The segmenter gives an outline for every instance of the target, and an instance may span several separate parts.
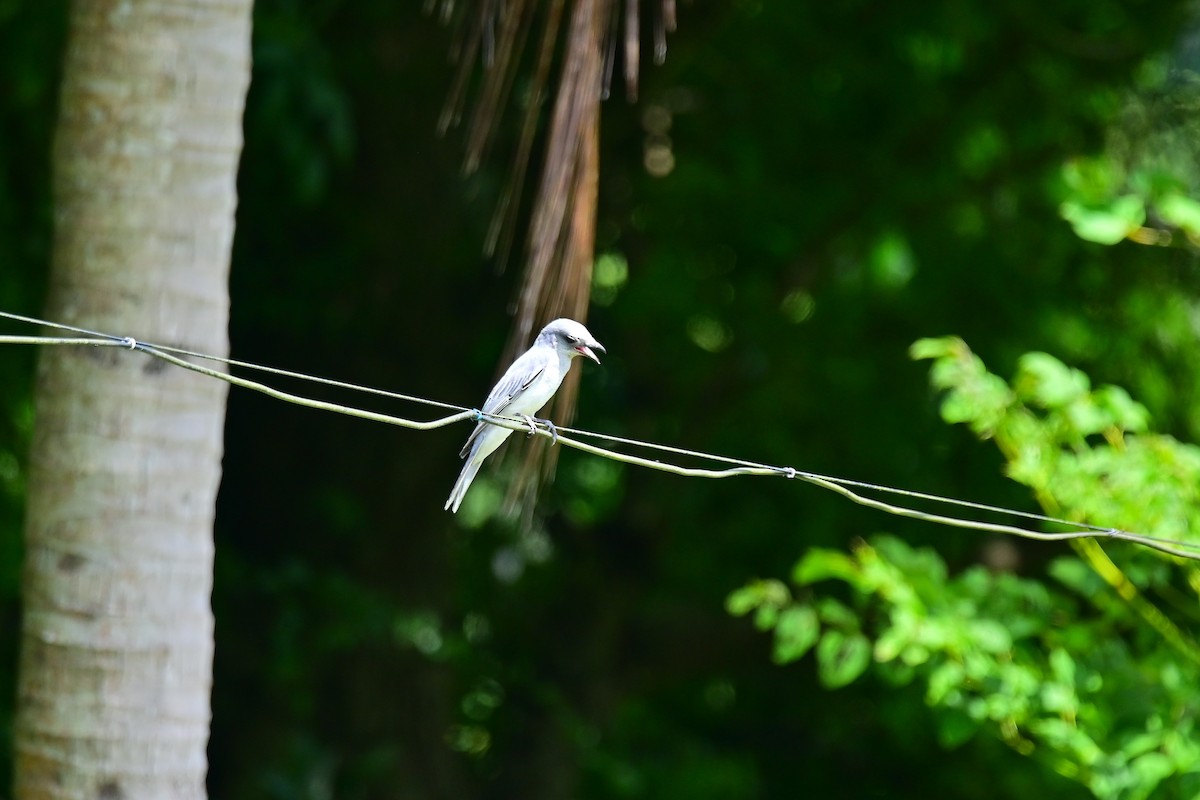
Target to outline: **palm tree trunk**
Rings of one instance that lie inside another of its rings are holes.
[[[214,502],[220,475],[225,385],[122,350],[47,348],[39,364],[27,513],[22,635],[15,744],[16,798],[204,797],[214,634],[211,607]],[[48,318],[217,354],[227,352],[228,268],[234,221],[236,167],[241,148],[241,118],[248,79],[251,0],[141,0],[135,4],[76,0],[72,6],[54,161],[56,223]]]

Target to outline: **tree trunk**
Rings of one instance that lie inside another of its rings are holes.
[[[35,395],[36,421],[30,462],[15,756],[16,798],[195,798],[204,796],[213,646],[211,609],[214,499],[219,480],[226,385],[122,350],[57,347],[42,352]],[[219,355],[227,352],[228,274],[244,96],[249,80],[250,0],[141,0],[135,3],[76,0],[72,8],[54,160],[56,224],[48,318]]]

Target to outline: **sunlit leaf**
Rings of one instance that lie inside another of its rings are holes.
[[[1049,354],[1034,352],[1021,357],[1014,386],[1022,398],[1048,408],[1061,407],[1085,395],[1090,390],[1090,381],[1084,373],[1069,367]]]
[[[1077,236],[1085,240],[1108,245],[1117,244],[1145,223],[1145,205],[1141,197],[1134,195],[1124,195],[1102,205],[1084,205],[1075,201],[1064,202],[1060,208],[1060,214],[1071,224]]]
[[[774,658],[777,663],[786,663],[797,660],[805,655],[817,641],[820,631],[820,625],[815,610],[807,605],[794,605],[782,612],[775,626]]]
[[[859,568],[853,558],[842,552],[821,548],[810,548],[793,569],[791,577],[797,585],[805,585],[827,579],[839,579],[852,583],[856,581],[859,575]]]
[[[1200,202],[1185,195],[1177,193],[1172,193],[1158,200],[1155,204],[1155,209],[1162,218],[1169,223],[1183,229],[1194,236],[1200,235]]]
[[[818,674],[821,681],[827,688],[838,688],[851,683],[865,671],[870,662],[871,649],[870,644],[866,637],[858,633],[846,633],[836,629],[828,629],[823,634],[817,646]]]

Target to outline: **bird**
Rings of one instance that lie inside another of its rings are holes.
[[[482,408],[483,414],[522,417],[530,427],[530,436],[536,429],[533,414],[540,410],[555,394],[569,370],[573,359],[583,355],[599,364],[600,360],[594,351],[608,352],[583,325],[573,319],[561,318],[549,323],[540,331],[530,348],[515,360],[491,391]],[[465,495],[482,464],[512,433],[511,429],[481,420],[467,440],[459,455],[466,460],[444,508],[456,513]],[[552,424],[546,421],[555,440],[557,436]]]

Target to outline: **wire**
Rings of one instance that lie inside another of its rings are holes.
[[[197,358],[242,368],[380,396],[453,410],[467,410],[459,406],[374,388],[237,360],[163,345],[138,342],[159,352]],[[101,340],[123,344],[136,341],[129,337],[123,337],[59,323],[54,323],[6,312],[0,310],[0,317],[86,335]],[[96,345],[98,342],[83,340],[55,340],[51,337],[46,341],[32,342],[28,341],[22,343]],[[0,337],[0,343],[21,343],[2,340],[12,337]]]
[[[1108,532],[1107,527],[1077,522],[1067,523],[1060,519],[1032,512],[1023,511],[871,483],[795,470],[795,475],[790,477],[819,479],[842,485],[964,507],[1051,523],[1065,524],[1097,532]],[[651,449],[748,467],[787,471],[787,468],[774,467],[764,464],[658,444],[559,426],[559,431],[592,438]]]
[[[84,335],[80,338],[0,335],[0,344],[109,346],[139,351],[168,363],[294,404],[416,430],[430,430],[470,419],[551,438],[553,442],[616,461],[689,477],[724,478],[743,475],[778,476],[804,481],[837,493],[857,504],[899,516],[951,526],[1049,541],[1102,537],[1135,543],[1180,558],[1200,561],[1200,543],[1174,540],[986,504],[815,473],[579,429],[553,426],[549,422],[484,413],[472,408],[178,348],[156,344],[0,311],[0,317]],[[419,404],[457,412],[439,419],[419,421],[300,396],[225,372],[214,370],[186,361],[183,357],[206,360],[231,366]],[[1073,530],[1054,532],[1038,531],[1011,525],[933,514],[867,497],[850,487],[1059,525]],[[723,469],[687,467],[595,446],[563,434],[572,435],[729,465]]]

